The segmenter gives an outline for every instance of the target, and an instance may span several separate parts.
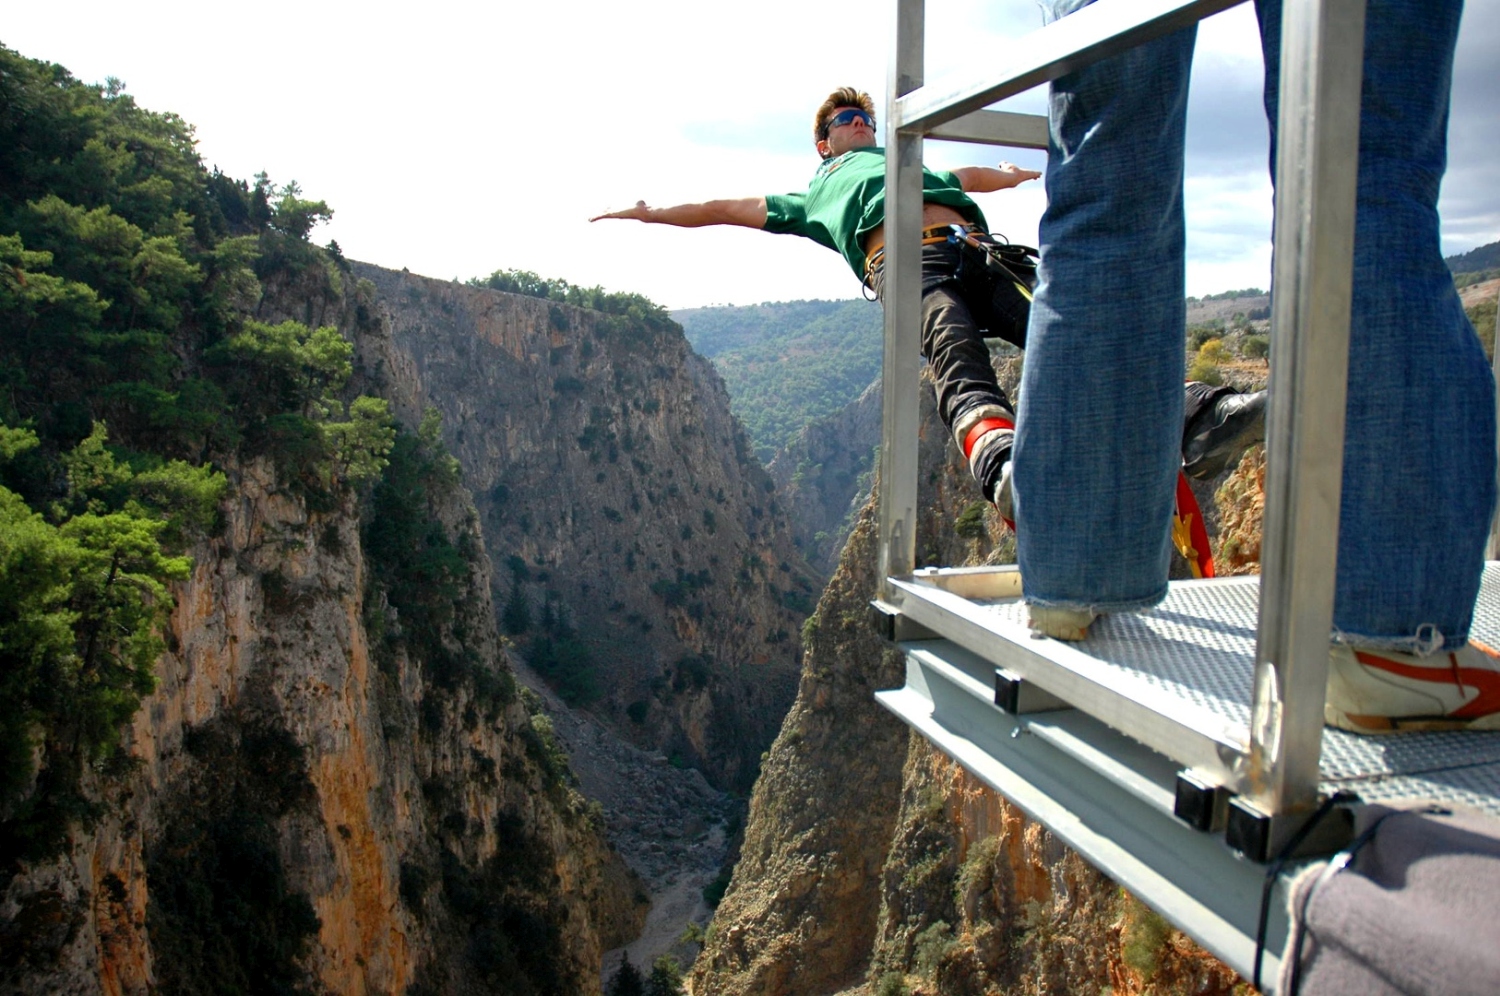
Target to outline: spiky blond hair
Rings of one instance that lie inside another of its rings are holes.
[[[819,107],[815,115],[814,130],[815,142],[826,140],[829,132],[828,121],[839,108],[850,107],[859,107],[869,114],[873,123],[875,119],[874,103],[869,94],[851,87],[841,87],[830,94]]]

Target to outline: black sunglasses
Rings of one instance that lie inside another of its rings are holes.
[[[825,136],[833,127],[851,124],[857,120],[863,120],[867,126],[873,130],[875,126],[874,118],[862,109],[849,108],[839,112],[828,119],[824,126]]]

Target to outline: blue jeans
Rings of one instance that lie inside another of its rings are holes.
[[[1057,80],[1051,88],[1048,207],[1040,226],[1041,262],[1021,391],[1013,469],[1020,564],[1029,602],[1118,612],[1151,606],[1166,594],[1170,515],[1180,439],[1185,324],[1182,196],[1184,116],[1195,29],[1188,29]],[[1488,363],[1459,302],[1440,252],[1436,203],[1445,160],[1448,95],[1461,0],[1369,0],[1361,126],[1347,424],[1334,622],[1337,635],[1366,646],[1423,651],[1461,646],[1468,636],[1495,494],[1494,386]],[[1267,67],[1266,112],[1276,122],[1280,0],[1258,2]],[[1049,20],[1071,13],[1089,0],[1048,0]]]

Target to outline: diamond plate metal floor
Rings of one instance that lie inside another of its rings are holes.
[[[1173,584],[1166,601],[1147,612],[1102,617],[1091,627],[1089,641],[1069,646],[1109,667],[1110,686],[1132,697],[1168,697],[1206,711],[1242,733],[1248,729],[1259,591],[1258,577]],[[1374,737],[1328,729],[1324,732],[1321,765],[1323,791],[1352,790],[1368,803],[1423,799],[1471,807],[1500,817],[1500,732],[1411,733]],[[1500,562],[1486,565],[1472,636],[1492,646],[1500,646]],[[1018,600],[975,600],[973,605],[1007,625],[1025,626],[1024,608]]]

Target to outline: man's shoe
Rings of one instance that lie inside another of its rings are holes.
[[[1088,626],[1098,617],[1092,610],[1028,605],[1028,624],[1034,636],[1043,636],[1064,641],[1074,642],[1086,639]]]
[[[953,428],[954,437],[968,463],[971,474],[986,498],[997,505],[1003,469],[1010,459],[1014,438],[1014,413],[1000,405],[986,404],[969,411],[955,421]],[[1012,516],[1009,512],[1002,512],[1008,523]]]
[[[1250,394],[1226,394],[1217,399],[1211,407],[1197,416],[1189,430],[1190,434],[1183,448],[1184,468],[1188,476],[1197,479],[1211,478],[1237,463],[1249,447],[1264,440],[1267,392],[1263,390]]]
[[[1003,522],[1014,532],[1015,530],[1012,479],[1012,462],[1008,460],[1002,466],[1000,478],[994,490],[993,503]]]
[[[1408,730],[1500,730],[1500,653],[1472,641],[1460,649],[1423,657],[1387,651],[1363,650],[1343,644],[1332,645],[1324,719],[1329,725],[1359,733],[1387,733]]]

